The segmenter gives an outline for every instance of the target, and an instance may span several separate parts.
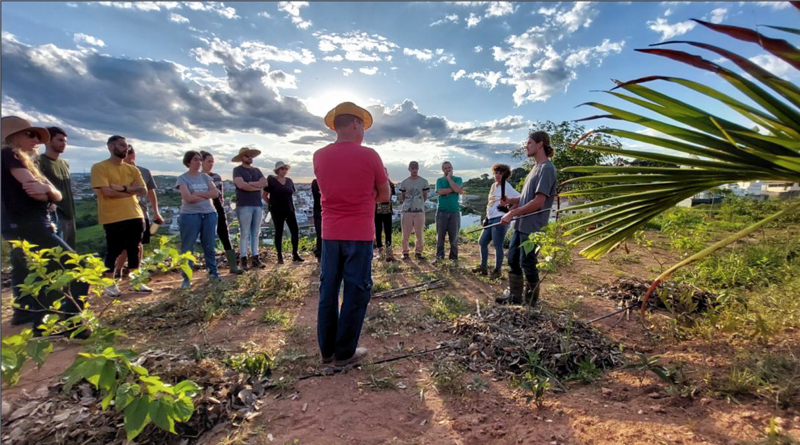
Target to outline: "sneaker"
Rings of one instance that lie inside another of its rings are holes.
[[[480,265],[476,267],[472,269],[471,268],[471,272],[485,276],[488,274],[488,271],[486,267]]]
[[[138,285],[133,288],[135,292],[146,293],[152,293],[153,289],[148,286],[144,284],[140,284]]]
[[[119,297],[122,293],[118,287],[116,283],[114,283],[106,288],[103,292],[102,295],[105,297]]]
[[[357,348],[353,355],[349,359],[343,360],[335,360],[334,364],[338,367],[343,367],[351,365],[356,365],[360,363],[367,354],[367,348]]]

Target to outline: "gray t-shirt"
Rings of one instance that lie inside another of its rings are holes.
[[[137,166],[142,176],[148,191],[152,190],[156,190],[156,184],[151,173],[148,169],[143,167]],[[144,214],[146,218],[149,218],[148,209],[147,203],[149,203],[149,197],[143,196],[139,198],[139,203]]]
[[[212,179],[206,173],[201,173],[197,176],[191,176],[188,172],[179,176],[177,180],[176,189],[181,185],[187,185],[189,192],[202,192],[209,191],[209,182],[213,188]],[[216,212],[211,199],[206,199],[200,202],[190,203],[182,200],[180,213],[185,214],[195,214],[214,213]]]
[[[547,209],[547,211],[520,219],[515,222],[515,230],[524,234],[528,234],[539,231],[548,224],[550,213],[556,193],[556,169],[550,160],[543,163],[535,165],[526,178],[520,200],[519,206],[524,205],[533,200],[538,192],[547,196],[541,210]]]
[[[402,212],[417,213],[425,211],[424,205],[423,192],[430,189],[428,181],[423,178],[418,176],[417,179],[407,178],[401,182],[397,188],[400,191],[405,193],[405,199],[402,206]]]

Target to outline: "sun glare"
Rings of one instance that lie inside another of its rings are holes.
[[[307,98],[302,100],[310,113],[318,116],[323,117],[334,107],[340,103],[347,101],[353,102],[361,106],[370,105],[364,101],[363,97],[346,90],[336,90],[334,91],[325,91],[319,95]]]

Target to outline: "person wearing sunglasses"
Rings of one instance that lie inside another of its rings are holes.
[[[73,252],[70,246],[53,231],[48,213],[48,204],[60,202],[63,194],[42,175],[35,160],[37,145],[50,141],[50,134],[45,128],[34,127],[25,119],[15,116],[2,117],[2,153],[1,194],[6,240],[25,241],[35,245],[31,250],[59,247],[66,252]],[[15,303],[11,321],[12,325],[32,324],[35,337],[42,334],[40,326],[47,313],[57,313],[63,318],[67,318],[81,311],[90,285],[75,280],[61,291],[42,291],[37,296],[30,295],[22,296],[18,286],[25,282],[28,272],[26,260],[21,249],[13,248],[9,259],[12,267],[11,281]],[[75,267],[67,264],[69,257],[63,256],[60,262],[51,261],[47,271]],[[79,338],[87,338],[90,333],[86,329],[74,335]],[[58,310],[53,304],[61,300]],[[75,331],[76,326],[66,332]]]
[[[293,199],[293,194],[297,192],[292,179],[287,177],[290,167],[282,161],[277,161],[273,171],[275,175],[268,176],[267,184],[262,194],[263,201],[267,202],[274,226],[274,244],[277,254],[278,264],[283,264],[282,248],[284,225],[288,225],[291,234],[292,254],[294,262],[304,262],[303,258],[298,254],[299,242],[299,231]]]
[[[263,206],[260,192],[267,184],[267,180],[259,169],[253,166],[253,159],[262,152],[258,150],[242,146],[238,155],[231,159],[232,162],[241,162],[241,164],[233,169],[233,177],[236,190],[236,211],[240,229],[239,252],[241,269],[247,270],[251,267],[260,268],[264,267],[259,258],[259,239],[263,214]]]

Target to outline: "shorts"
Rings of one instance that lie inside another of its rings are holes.
[[[142,236],[141,244],[149,244],[151,238],[151,234],[150,230],[151,226],[151,222],[149,218],[145,218],[145,229]]]

